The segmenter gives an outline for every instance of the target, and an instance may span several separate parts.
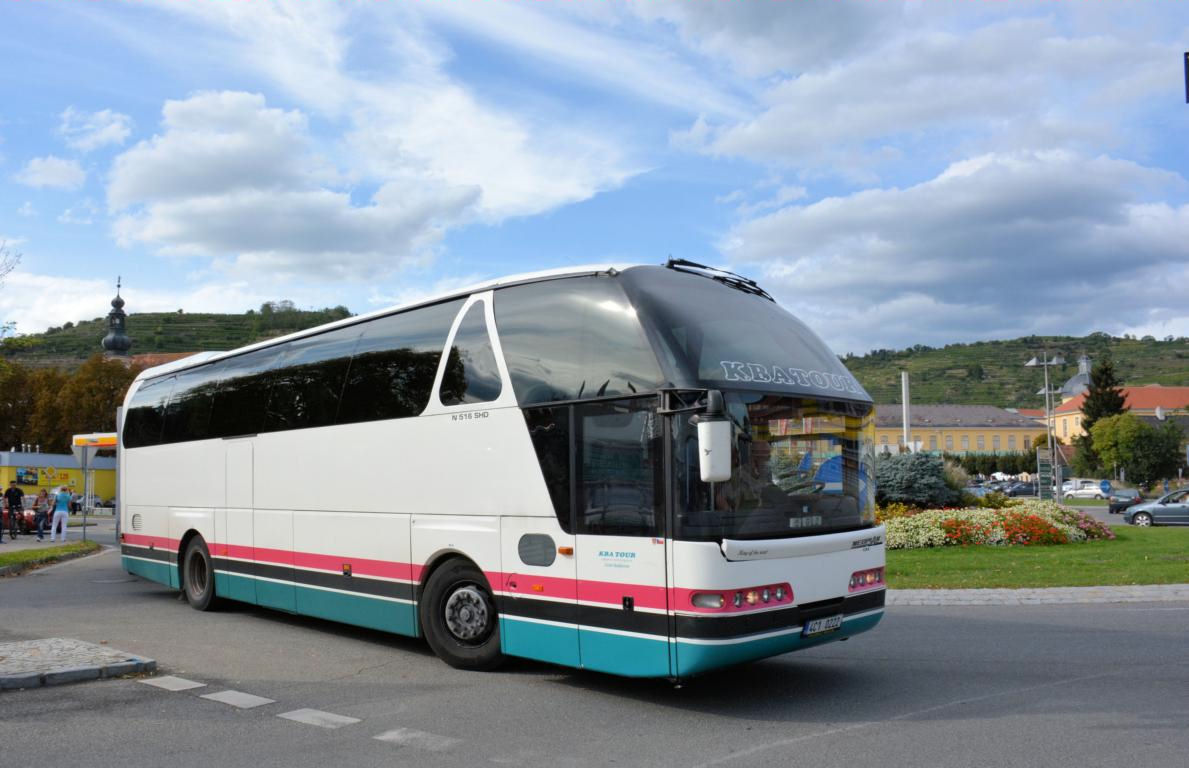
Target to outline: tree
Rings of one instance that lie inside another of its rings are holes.
[[[2,285],[6,277],[14,270],[21,260],[22,254],[18,251],[13,250],[8,246],[7,241],[0,241],[0,285]]]
[[[64,425],[71,433],[102,432],[115,431],[115,409],[121,405],[128,388],[141,368],[125,366],[121,361],[105,360],[102,355],[96,354],[78,368],[61,389],[59,399],[69,415],[68,423]]]
[[[1099,419],[1117,415],[1127,410],[1125,399],[1119,382],[1115,373],[1113,361],[1109,356],[1100,359],[1091,369],[1089,383],[1082,409],[1082,426],[1088,433]]]
[[[1091,369],[1090,380],[1082,407],[1082,426],[1086,433],[1073,439],[1076,447],[1075,460],[1075,469],[1080,474],[1095,474],[1100,470],[1112,466],[1103,462],[1091,435],[1092,429],[1099,420],[1121,414],[1126,411],[1125,399],[1115,373],[1113,362],[1109,356],[1103,356]]]
[[[1173,476],[1180,464],[1183,433],[1172,421],[1155,428],[1129,413],[1125,413],[1100,419],[1094,426],[1092,433],[1093,443],[1100,459],[1107,468],[1118,468],[1123,470],[1128,480],[1137,484],[1147,486],[1161,479]]]

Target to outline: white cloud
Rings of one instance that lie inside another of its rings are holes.
[[[30,201],[26,201],[16,210],[17,214],[23,218],[31,218],[37,215],[36,209]]]
[[[95,217],[100,211],[90,199],[85,199],[78,204],[65,210],[58,216],[57,221],[64,224],[87,225],[92,224]]]
[[[86,173],[77,161],[51,155],[44,157],[34,158],[29,161],[23,170],[14,175],[14,181],[35,188],[47,188],[69,190],[79,189],[86,181]]]
[[[837,0],[833,2],[692,2],[684,0],[652,0],[641,3],[631,3],[629,7],[644,18],[672,24],[687,45],[710,57],[728,60],[738,70],[749,77],[761,77],[777,72],[795,72],[822,67],[874,46],[897,26],[903,12],[903,2],[871,2],[867,0]]]
[[[260,95],[226,92],[201,94],[165,105],[162,133],[129,149],[114,161],[107,198],[112,209],[121,212],[112,229],[121,244],[145,243],[166,253],[224,259],[233,271],[272,278],[306,275],[342,279],[388,274],[427,257],[447,226],[459,220],[477,202],[477,189],[437,184],[427,179],[394,179],[379,186],[366,205],[354,204],[348,191],[338,187],[342,176],[312,151],[304,115],[268,107]]]
[[[881,162],[876,153],[888,145],[913,148],[920,158],[967,140],[985,148],[1113,146],[1133,140],[1120,125],[1119,110],[1161,90],[1170,91],[1167,45],[1104,34],[1080,37],[1064,36],[1050,18],[1016,18],[991,23],[978,29],[952,32],[927,27],[902,31],[852,57],[779,80],[763,93],[756,114],[746,120],[716,124],[700,119],[674,138],[676,146],[693,146],[711,154],[746,157],[763,162],[818,168],[856,165],[870,169]]]
[[[619,185],[643,167],[630,159],[622,124],[612,127],[575,118],[573,105],[535,101],[526,106],[496,105],[445,72],[450,49],[425,26],[417,11],[386,4],[382,20],[371,11],[319,3],[296,14],[286,4],[186,3],[161,6],[216,32],[224,59],[271,81],[312,112],[340,124],[346,139],[339,153],[344,170],[380,185],[410,179],[479,192],[478,211],[489,221],[537,213],[584,200]],[[352,54],[360,53],[352,35],[366,28],[374,62],[368,67],[352,67]]]
[[[69,107],[61,113],[58,132],[72,148],[85,153],[109,144],[122,145],[131,133],[132,122],[130,117],[107,109],[89,113]]]
[[[958,162],[930,181],[906,188],[873,189],[782,209],[738,224],[721,246],[735,268],[745,273],[760,271],[768,288],[843,350],[1051,332],[1121,331],[1154,315],[1185,315],[1180,296],[1144,290],[1144,285],[1179,284],[1189,277],[1183,234],[1189,230],[1189,206],[1147,201],[1158,192],[1186,189],[1185,181],[1174,174],[1107,157],[1088,158],[1067,152],[992,154]],[[1102,312],[1109,295],[1109,313]]]

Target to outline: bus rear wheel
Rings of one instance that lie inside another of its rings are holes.
[[[420,623],[428,643],[437,656],[455,668],[471,670],[491,670],[504,661],[500,646],[498,615],[495,601],[483,575],[471,562],[455,559],[444,564],[433,572],[427,582],[419,608]]]
[[[214,575],[209,552],[201,536],[196,536],[187,544],[182,561],[182,580],[183,591],[190,606],[201,611],[210,610],[216,606]]]

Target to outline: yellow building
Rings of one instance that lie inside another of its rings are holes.
[[[1122,387],[1126,409],[1135,416],[1163,418],[1189,415],[1189,387],[1166,387],[1158,385],[1137,387]],[[1085,391],[1067,399],[1053,411],[1054,434],[1065,443],[1086,433],[1082,423],[1083,418],[1082,409],[1086,396]]]
[[[72,492],[81,494],[84,490],[83,472],[73,455],[12,451],[0,451],[0,487],[5,488],[14,480],[26,495],[35,496],[43,489],[52,492],[64,485]],[[93,492],[97,500],[105,501],[116,496],[116,459],[109,457],[97,457],[92,462]]]
[[[1030,450],[1034,439],[1044,435],[1044,425],[1029,416],[992,406],[976,405],[911,405],[909,439],[921,452],[966,454],[975,453],[998,454]],[[902,406],[898,404],[878,404],[876,408],[876,450],[897,452],[903,443],[903,429]]]

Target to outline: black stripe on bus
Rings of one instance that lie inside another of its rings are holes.
[[[794,606],[787,609],[720,617],[676,616],[676,633],[678,637],[706,639],[721,639],[755,634],[800,626],[813,619],[839,614],[850,615],[882,607],[885,601],[885,590],[881,589],[845,598],[839,598]]]
[[[497,602],[501,615],[551,621],[568,624],[574,624],[654,635],[664,637],[668,635],[668,615],[637,611],[626,611],[619,607],[600,607],[567,602],[558,602],[525,598],[498,597]]]
[[[121,554],[139,558],[148,559],[169,563],[176,563],[176,554],[173,550],[153,548],[124,544],[121,547]]]
[[[882,607],[885,601],[885,590],[878,590],[846,598],[838,598],[795,606],[786,609],[724,617],[690,616],[675,616],[677,637],[697,639],[727,639],[798,627],[813,619],[838,614],[851,615]],[[654,635],[664,637],[668,635],[668,615],[626,610],[616,607],[602,607],[524,598],[498,597],[498,608],[503,615]]]
[[[290,567],[258,562],[251,562],[222,558],[212,558],[213,567],[220,571],[295,583],[305,586],[321,587],[366,595],[408,600],[412,600],[413,590],[412,585],[406,583],[383,581],[360,576],[346,576],[341,574],[306,570]]]

